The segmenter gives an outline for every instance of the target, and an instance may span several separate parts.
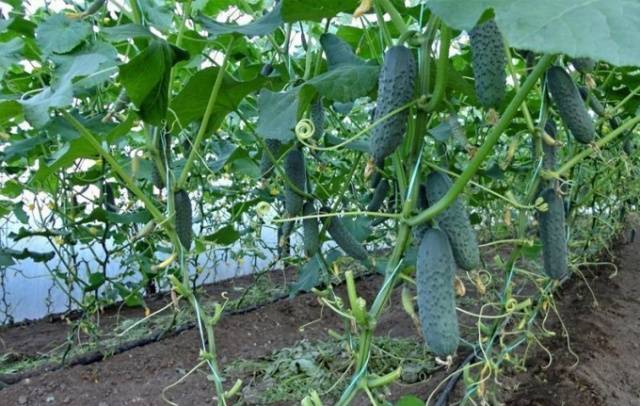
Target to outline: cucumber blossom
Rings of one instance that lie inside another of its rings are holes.
[[[480,256],[476,233],[471,225],[467,212],[461,200],[457,197],[449,206],[449,207],[436,217],[436,219],[441,229],[445,231],[449,238],[454,256],[458,266],[466,270],[472,270],[480,267]],[[425,186],[427,199],[430,205],[434,204],[438,201],[448,192],[452,185],[451,181],[447,175],[437,172],[433,172],[428,175]]]
[[[460,340],[454,288],[455,262],[448,237],[442,230],[430,228],[423,233],[417,254],[416,271],[417,299],[421,329],[429,349],[438,357],[444,358],[456,352]]]
[[[314,256],[318,251],[320,246],[319,229],[319,223],[317,218],[309,218],[303,220],[303,238],[304,248],[307,256],[310,257]],[[309,216],[317,214],[313,202],[309,201],[304,204],[303,211],[303,216]]]
[[[495,21],[492,19],[478,25],[469,33],[472,58],[472,64],[475,80],[475,87],[476,93],[481,104],[486,108],[494,108],[498,107],[504,98],[506,90],[506,67],[507,63],[503,38]]]
[[[295,146],[286,156],[284,162],[284,168],[285,174],[291,183],[301,191],[305,192],[306,184],[306,172],[304,155],[302,150]],[[304,202],[303,197],[286,183],[284,192],[285,202],[285,208],[290,217],[298,216],[302,210]]]
[[[377,121],[410,102],[414,95],[414,86],[417,70],[416,62],[411,50],[402,46],[394,46],[387,51],[384,56],[384,61],[379,74],[378,94],[374,116],[374,121]],[[409,112],[406,108],[381,122],[373,128],[370,140],[370,148],[375,164],[380,165],[402,142],[407,126]]]
[[[185,249],[189,250],[192,244],[193,232],[193,219],[191,203],[188,193],[183,190],[181,190],[174,193],[175,223],[176,232],[181,243]]]
[[[368,262],[368,253],[364,247],[357,240],[352,234],[341,219],[337,217],[330,217],[328,220],[327,230],[329,234],[340,248],[348,255],[357,260],[364,262]],[[325,207],[324,211],[329,211]]]
[[[578,142],[586,144],[593,142],[595,134],[595,127],[593,121],[588,112],[579,91],[570,75],[562,67],[554,66],[547,71],[547,85],[556,108],[563,122]]]
[[[389,184],[387,180],[382,179],[378,184],[375,189],[371,197],[370,202],[367,207],[367,211],[372,212],[378,211],[382,205],[390,189]]]
[[[266,149],[262,154],[260,165],[261,176],[266,179],[271,176],[273,167],[273,163],[266,150],[268,150],[275,159],[277,159],[279,155],[279,151],[282,143],[278,140],[272,139],[266,139],[265,142]]]
[[[558,280],[564,277],[568,272],[568,250],[565,229],[565,209],[563,199],[556,192],[554,188],[548,188],[542,191],[541,196],[548,205],[548,210],[539,214],[539,232],[543,250],[543,265],[545,274],[550,277]]]

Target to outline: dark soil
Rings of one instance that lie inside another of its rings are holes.
[[[574,366],[576,360],[567,349],[567,339],[560,334],[562,330],[557,320],[549,320],[546,327],[559,333],[544,342],[554,355],[552,366],[546,369],[547,355],[540,351],[530,358],[528,371],[505,380],[505,392],[501,395],[507,405],[640,405],[640,358],[637,338],[640,333],[640,279],[636,264],[640,263],[640,240],[617,249],[619,273],[610,279],[611,269],[602,267],[584,274],[598,301],[597,308],[585,282],[576,276],[561,292],[557,300],[560,313],[568,330],[572,350],[580,356],[580,362]],[[161,390],[177,381],[198,362],[199,338],[197,329],[190,329],[180,334],[109,357],[99,362],[43,373],[0,390],[0,405],[163,405]],[[340,330],[344,323],[331,311],[321,306],[313,294],[303,294],[291,300],[287,299],[272,303],[246,314],[225,316],[215,330],[221,367],[237,359],[255,359],[269,355],[274,350],[293,345],[301,339],[313,340],[326,339],[328,329]],[[0,353],[11,351],[20,354],[34,354],[52,347],[64,340],[67,334],[66,323],[41,321],[28,325],[0,330]],[[214,404],[212,385],[203,372],[197,372],[166,392],[167,398],[180,405]],[[412,322],[400,305],[400,294],[397,290],[378,327],[376,334],[397,337],[414,337],[418,346],[421,341]],[[428,381],[413,385],[394,384],[390,389],[393,400],[408,392],[425,399],[448,373],[442,370],[430,377]],[[378,275],[358,281],[358,292],[370,303],[382,280]],[[140,317],[141,310],[124,310],[117,317]],[[159,297],[150,307],[157,308],[167,301]],[[369,404],[364,398],[358,398],[354,403],[360,405]],[[215,295],[225,290],[225,286],[217,286]],[[230,386],[236,377],[230,377],[224,385]],[[343,288],[337,292],[344,297]],[[252,378],[244,376],[245,383]]]

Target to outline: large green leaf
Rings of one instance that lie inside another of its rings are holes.
[[[171,108],[182,127],[203,117],[214,84],[219,71],[218,67],[211,67],[195,73],[182,90],[171,102]],[[210,120],[210,127],[215,128],[228,113],[236,109],[239,103],[249,94],[260,89],[266,79],[260,76],[251,81],[239,82],[229,76],[225,76],[216,100]]]
[[[348,102],[367,95],[375,89],[379,71],[379,67],[365,64],[360,65],[346,64],[342,64],[327,72],[311,79],[308,83],[316,88],[319,93],[327,98],[341,102]]]
[[[323,34],[320,39],[322,47],[327,58],[329,71],[311,79],[308,83],[316,88],[319,93],[327,98],[341,102],[348,102],[367,95],[375,88],[379,70],[378,66],[368,64],[355,55],[350,45],[334,34]]]
[[[268,139],[275,139],[285,143],[290,141],[295,138],[294,129],[297,123],[297,115],[299,107],[299,88],[295,88],[284,92],[274,92],[264,88],[260,93],[258,100],[259,117],[257,125],[257,133],[262,137]]]
[[[359,0],[282,0],[282,16],[285,22],[293,22],[303,20],[316,21],[320,21],[326,18],[331,18],[342,12],[352,13],[359,4]]]
[[[6,42],[0,43],[0,75],[3,69],[6,69],[13,65],[19,63],[22,58],[22,49],[24,45],[24,41],[20,38],[14,38]]]
[[[206,31],[214,37],[224,34],[232,34],[232,33],[244,35],[249,37],[267,35],[271,33],[283,23],[281,15],[281,4],[279,3],[274,7],[272,11],[250,23],[245,25],[229,24],[223,24],[205,17],[201,17],[198,21],[202,24]]]
[[[139,38],[141,37],[152,38],[153,34],[145,27],[141,25],[135,24],[126,24],[110,27],[106,27],[101,30],[104,36],[108,41],[113,42],[127,41],[133,38]]]
[[[149,124],[160,125],[166,116],[168,108],[168,93],[170,74],[173,65],[189,57],[185,52],[161,39],[153,39],[147,48],[135,57],[127,64],[120,66],[120,77],[129,97],[138,108],[142,119]]]
[[[609,62],[615,65],[640,65],[640,2],[636,0],[481,0],[467,1],[462,8],[460,2],[448,0],[431,0],[426,4],[450,26],[459,29],[470,30],[486,9],[493,9],[496,16],[496,22],[511,46],[546,53],[564,53],[573,57],[588,57]]]
[[[36,33],[37,43],[45,55],[53,53],[66,53],[71,51],[90,35],[91,31],[91,26],[87,23],[83,21],[70,19],[61,14],[54,14],[48,18],[38,26]]]

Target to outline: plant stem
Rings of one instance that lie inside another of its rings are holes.
[[[413,226],[420,224],[431,219],[446,209],[450,204],[463,190],[466,185],[475,174],[490,153],[502,134],[507,128],[513,119],[520,106],[537,81],[551,64],[552,64],[556,57],[552,55],[545,55],[537,64],[523,85],[511,101],[498,122],[493,128],[480,148],[470,163],[443,198],[421,213],[413,217],[407,219],[406,223]]]
[[[209,122],[221,87],[229,57],[230,51],[234,41],[232,39],[226,48],[224,58],[217,75],[216,80],[210,94],[209,100],[195,140],[192,146],[191,151],[176,185],[176,189],[179,190],[183,187],[188,177],[192,165],[198,153],[199,148],[207,131]]]
[[[449,51],[451,40],[451,33],[450,28],[443,23],[441,23],[440,30],[440,43],[438,61],[437,60],[436,80],[433,93],[425,109],[427,111],[434,111],[442,99],[445,93],[449,59]]]
[[[410,30],[407,25],[404,21],[401,15],[397,10],[390,0],[377,0],[378,3],[385,12],[389,14],[391,21],[399,32],[401,36]]]

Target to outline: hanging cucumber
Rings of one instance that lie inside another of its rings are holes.
[[[387,51],[384,56],[384,62],[380,71],[378,89],[378,94],[374,116],[374,121],[378,120],[410,102],[414,95],[414,86],[417,69],[416,62],[411,50],[402,46],[394,46]],[[370,150],[376,165],[381,165],[385,158],[391,154],[402,142],[407,126],[409,110],[404,109],[383,121],[373,128],[370,140]]]
[[[560,280],[568,273],[568,250],[565,229],[565,209],[563,199],[556,192],[554,188],[548,188],[542,191],[541,196],[548,205],[548,210],[539,214],[539,231],[543,249],[543,261],[544,271],[549,277]]]
[[[441,228],[446,232],[449,237],[454,256],[458,266],[466,270],[470,270],[479,268],[481,264],[478,244],[476,234],[472,227],[466,210],[461,200],[457,197],[447,209],[437,216],[436,219]],[[448,176],[442,173],[437,172],[433,172],[428,175],[426,182],[426,193],[428,202],[432,205],[441,199],[448,191],[451,187],[452,183]]]
[[[305,191],[306,185],[306,172],[304,155],[302,150],[298,147],[294,147],[286,156],[284,162],[284,168],[285,174],[291,182],[294,185],[301,191]],[[287,182],[284,193],[285,201],[285,208],[290,217],[298,216],[302,210],[304,202],[303,197],[290,187]]]
[[[383,179],[378,184],[375,189],[373,193],[370,201],[366,209],[367,211],[372,212],[378,211],[384,202],[390,188],[388,181]]]
[[[319,223],[317,218],[309,218],[303,220],[303,239],[304,247],[307,257],[312,257],[317,253],[320,247],[319,228]],[[303,211],[303,216],[308,216],[317,214],[313,201],[309,201],[304,204]]]
[[[314,139],[320,139],[324,133],[325,127],[325,113],[321,98],[317,97],[315,101],[311,104],[310,109],[310,117],[315,129],[313,136]]]
[[[267,152],[263,151],[261,159],[260,166],[261,175],[264,179],[268,179],[271,176],[273,167],[273,163]],[[265,142],[266,149],[270,152],[272,156],[276,159],[279,157],[279,151],[282,143],[278,140],[272,139],[266,139]]]
[[[476,93],[482,105],[486,108],[497,108],[501,103],[504,98],[506,90],[506,67],[507,63],[503,38],[494,19],[485,22],[477,26],[469,33]]]
[[[163,180],[167,173],[166,169],[169,165],[170,161],[171,145],[171,134],[163,130],[157,135],[155,142],[155,147],[162,165],[163,174],[160,174],[158,166],[152,161],[152,182],[158,189],[162,189],[166,186]]]
[[[185,190],[181,190],[174,193],[175,223],[175,229],[181,243],[185,249],[189,250],[192,244],[193,230],[193,220],[191,202],[188,194]]]
[[[558,66],[553,66],[547,72],[547,83],[552,99],[563,122],[578,142],[588,144],[592,142],[595,136],[595,129],[593,121],[588,112],[584,102],[571,76],[562,68]]]
[[[364,262],[368,262],[368,253],[366,250],[351,233],[340,218],[336,217],[331,217],[327,219],[327,231],[341,249],[348,255],[357,260]],[[330,212],[329,208],[323,208],[323,211]]]
[[[575,69],[581,73],[584,74],[592,73],[596,66],[596,61],[590,58],[572,58],[571,63]]]
[[[417,300],[422,333],[430,350],[437,356],[443,358],[455,354],[460,340],[454,289],[455,262],[447,235],[441,230],[430,228],[424,231],[417,253],[416,270]]]
[[[594,113],[601,117],[605,117],[605,108],[598,98],[584,86],[580,86],[578,89],[581,96],[584,102],[588,104],[588,106],[592,109]]]

